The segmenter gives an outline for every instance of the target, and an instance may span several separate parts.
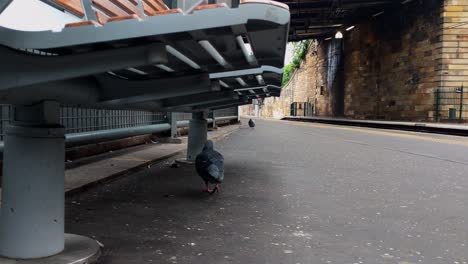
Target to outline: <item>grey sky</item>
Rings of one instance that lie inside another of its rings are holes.
[[[285,59],[285,65],[289,64],[291,62],[292,58],[292,44],[290,43],[287,44]]]

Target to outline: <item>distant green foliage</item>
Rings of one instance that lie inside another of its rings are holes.
[[[293,57],[291,63],[287,64],[284,68],[283,78],[282,83],[283,86],[287,84],[292,76],[295,70],[299,68],[302,61],[305,57],[307,52],[307,50],[311,42],[311,40],[302,40],[304,41],[294,42],[292,43],[293,47]]]
[[[290,64],[285,65],[283,75],[282,86],[286,85],[292,76],[294,70],[293,66],[294,67],[292,63],[288,63]]]

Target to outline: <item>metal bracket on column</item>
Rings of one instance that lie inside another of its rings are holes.
[[[89,21],[90,20],[97,21],[96,11],[93,9],[93,5],[92,0],[81,0],[82,6],[85,12],[85,19]]]
[[[140,12],[143,17],[146,17],[146,13],[145,13],[143,0],[137,0],[137,8],[138,8]]]
[[[186,9],[188,10],[184,10],[184,13],[185,15],[193,13],[194,9],[200,5],[205,4],[207,4],[208,1],[206,0],[198,0],[188,8]]]
[[[207,112],[205,111],[199,111],[192,113],[192,119],[195,120],[205,120],[207,117]]]
[[[55,101],[44,101],[44,102],[37,104],[29,106],[17,106],[13,107],[12,115],[12,119],[11,123],[15,125],[45,124],[50,125],[60,125],[60,104]]]

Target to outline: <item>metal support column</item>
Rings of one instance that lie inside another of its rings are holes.
[[[169,115],[170,122],[169,122],[171,126],[171,138],[176,138],[178,137],[177,120],[177,113],[174,112],[170,112]]]
[[[196,157],[202,150],[205,143],[207,139],[207,121],[205,117],[205,112],[196,112],[192,114],[192,118],[189,123],[188,147],[187,152],[187,161],[194,161]]]
[[[215,117],[216,118],[215,110],[212,110],[211,112],[211,116],[210,116],[212,120],[212,127],[213,129],[217,129],[216,121]]]
[[[0,220],[0,256],[16,259],[28,259],[45,258],[62,252],[66,246],[66,240],[64,232],[64,187],[65,129],[60,123],[60,108],[57,102],[47,101],[33,106],[15,106],[13,110],[12,123],[6,130],[4,156],[2,191],[2,200]],[[94,256],[100,251],[96,241],[90,243],[92,249],[89,253]],[[83,242],[82,237],[73,236],[72,240]],[[0,257],[0,264],[4,259]],[[82,257],[80,253],[76,257]]]
[[[254,101],[254,115],[255,117],[259,117],[259,102],[256,98]]]
[[[59,253],[64,249],[64,165],[65,131],[64,127],[60,125],[60,111],[58,103],[49,102],[37,107],[15,107],[12,125],[6,128],[2,202],[0,236],[0,255],[12,258],[40,258]]]

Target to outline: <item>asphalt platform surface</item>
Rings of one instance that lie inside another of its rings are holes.
[[[202,192],[202,183],[191,166],[170,168],[168,159],[147,169],[68,197],[66,205],[67,232],[85,235],[95,238],[106,246],[98,264],[187,263],[291,263],[388,264],[439,263],[463,264],[468,262],[468,139],[462,137],[391,131],[296,122],[257,120],[257,128],[251,129],[244,126],[214,146],[225,156],[225,179],[220,192],[210,196]]]

